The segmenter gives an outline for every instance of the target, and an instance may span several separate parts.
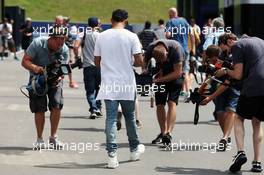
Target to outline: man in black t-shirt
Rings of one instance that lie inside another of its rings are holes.
[[[154,32],[151,28],[151,22],[147,21],[145,22],[145,26],[143,30],[144,31],[141,31],[138,35],[138,36],[143,48],[143,50],[146,50],[150,43],[152,43],[157,38]]]
[[[239,116],[236,120],[234,126],[238,152],[229,170],[232,172],[236,172],[240,170],[242,165],[247,162],[247,158],[244,151],[244,137],[245,133],[244,126],[244,119],[248,119],[252,120],[253,134],[254,155],[254,159],[252,163],[252,172],[259,172],[263,171],[261,163],[261,151],[263,135],[261,124],[261,121],[264,121],[264,72],[264,40],[256,37],[246,37],[238,40],[234,34],[225,34],[219,37],[219,45],[223,51],[226,51],[232,54],[234,66],[234,70],[225,69],[219,70],[216,74],[216,76],[220,77],[224,75],[227,75],[235,79],[242,80],[242,85],[241,94],[239,98],[237,107],[236,111]]]
[[[31,19],[32,18],[26,18],[25,24],[23,24],[20,28],[20,32],[22,32],[22,48],[26,53],[26,51],[28,47],[32,41],[33,37],[33,28],[31,22],[32,24]]]
[[[156,113],[157,111],[157,117],[161,131],[157,138],[152,141],[152,144],[156,144],[161,142],[165,145],[170,145],[172,137],[171,136],[172,131],[175,124],[176,118],[176,105],[178,104],[178,100],[179,96],[182,86],[184,80],[182,72],[182,63],[184,56],[184,51],[181,45],[176,41],[163,39],[165,40],[158,40],[150,44],[145,54],[145,60],[148,61],[153,57],[155,58],[157,66],[160,70],[155,76],[153,82],[159,86],[158,91],[155,92],[155,99],[157,108]],[[166,115],[165,107],[167,101],[168,105],[168,110]]]

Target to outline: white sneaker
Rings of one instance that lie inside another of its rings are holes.
[[[62,149],[64,145],[58,138],[57,136],[53,137],[50,136],[49,139],[49,146],[54,149]]]
[[[112,157],[108,156],[108,163],[107,168],[114,169],[118,167],[119,165],[119,163],[117,159],[117,155],[116,154]]]
[[[144,153],[145,149],[145,146],[143,144],[139,144],[137,147],[137,150],[132,152],[131,153],[130,159],[133,161],[136,161],[140,159],[140,155]]]
[[[44,138],[37,138],[37,141],[32,145],[34,146],[33,150],[38,150],[45,149],[45,143],[43,139]]]

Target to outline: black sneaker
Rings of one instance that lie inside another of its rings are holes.
[[[262,172],[263,170],[261,162],[253,161],[252,164],[251,172]]]
[[[162,143],[163,134],[161,132],[152,142],[152,144],[157,144]]]
[[[95,112],[92,112],[90,116],[90,119],[96,119],[97,116]]]
[[[228,137],[227,140],[227,144],[230,145],[231,145],[231,137]]]
[[[170,146],[171,144],[172,137],[170,137],[172,136],[168,133],[164,135],[162,139],[162,142],[164,146]]]
[[[240,171],[241,167],[241,166],[247,162],[247,158],[244,151],[239,151],[241,152],[238,152],[236,156],[235,156],[231,166],[230,165],[229,171],[233,173]]]
[[[136,121],[136,125],[138,129],[142,128],[142,124],[141,121],[137,120]]]
[[[16,56],[14,56],[14,59],[17,61],[19,61],[19,58]]]
[[[217,146],[217,150],[218,152],[222,152],[226,151],[227,146],[228,142],[228,140],[223,138],[219,141],[219,142]]]
[[[97,116],[98,118],[99,116],[99,118],[103,116],[102,112],[100,110],[96,110],[95,113]]]

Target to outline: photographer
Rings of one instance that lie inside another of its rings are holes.
[[[25,54],[26,52],[26,50],[29,46],[32,41],[33,37],[33,31],[32,22],[31,18],[26,18],[25,24],[24,24],[20,27],[20,31],[22,34],[22,48],[24,51]]]
[[[232,130],[236,114],[235,114],[238,98],[240,94],[239,88],[241,88],[237,85],[230,86],[230,81],[231,80],[225,79],[229,77],[224,77],[226,78],[219,80],[223,82],[222,84],[219,83],[213,80],[211,80],[210,84],[212,88],[209,90],[213,91],[212,94],[207,97],[199,104],[204,105],[205,105],[211,101],[212,99],[215,105],[215,109],[214,114],[220,126],[223,133],[223,135],[219,142],[217,149],[219,151],[225,151],[229,143],[230,145],[231,143],[231,137],[230,137]],[[220,59],[221,50],[218,46],[214,45],[212,45],[207,48],[206,52],[206,56],[209,63],[208,64],[216,65],[216,67],[218,66],[222,66],[224,60]],[[204,83],[201,87],[200,89],[200,93],[203,94],[203,89],[207,84],[208,83]]]
[[[157,73],[153,82],[160,86],[160,90],[157,92],[155,92],[155,99],[157,108],[156,113],[157,111],[157,118],[159,123],[160,129],[160,133],[157,138],[152,141],[152,144],[156,144],[161,142],[165,145],[170,145],[172,139],[171,135],[176,119],[176,107],[184,79],[182,72],[182,62],[184,59],[184,51],[181,45],[177,41],[171,40],[157,40],[150,45],[145,53],[145,60],[148,61],[153,57],[155,58],[157,67],[161,70]],[[165,107],[167,101],[168,105],[168,110],[166,115]],[[162,86],[163,86],[165,90],[162,90]]]
[[[48,105],[50,111],[51,133],[49,139],[49,144],[55,148],[58,149],[62,147],[62,143],[58,139],[57,135],[57,130],[61,114],[61,110],[63,106],[63,98],[62,81],[63,77],[49,77],[46,78],[53,80],[47,84],[48,88],[46,94],[39,95],[33,91],[29,92],[30,108],[31,112],[35,114],[35,123],[37,131],[37,141],[35,144],[35,148],[38,149],[43,148],[45,144],[42,134],[43,134],[45,119],[45,114]],[[26,52],[23,58],[22,62],[22,66],[26,69],[30,71],[30,80],[37,75],[45,74],[46,68],[59,61],[63,62],[60,64],[67,64],[68,54],[68,48],[65,44],[65,40],[66,32],[65,28],[61,27],[55,27],[50,30],[50,37],[41,37],[37,38],[31,43]],[[54,73],[52,69],[46,72],[49,75]],[[58,55],[63,58],[63,60],[58,60]]]
[[[2,38],[2,56],[6,49],[9,49],[12,53],[13,51],[14,57],[14,59],[18,61],[19,61],[18,56],[17,58],[16,53],[15,42],[14,42],[12,34],[13,30],[12,24],[9,23],[7,18],[4,18],[3,22],[4,23],[0,24],[0,35],[2,36],[1,40]]]
[[[264,121],[264,109],[263,111],[264,102],[264,42],[262,39],[255,37],[245,37],[239,40],[237,38],[234,34],[225,34],[220,36],[219,41],[219,45],[222,50],[232,54],[234,66],[234,70],[226,69],[222,69],[216,72],[216,76],[219,77],[226,75],[238,80],[242,80],[242,85],[241,94],[239,98],[237,107],[236,111],[238,116],[235,120],[235,125],[234,125],[237,148],[238,152],[234,159],[232,164],[229,169],[231,172],[235,172],[240,171],[242,165],[247,162],[247,158],[244,149],[244,137],[245,133],[244,124],[244,120],[248,119],[252,121],[253,133],[253,138],[254,158],[252,164],[251,172],[262,172],[263,170],[261,163],[261,153],[263,134],[261,125],[261,121]]]

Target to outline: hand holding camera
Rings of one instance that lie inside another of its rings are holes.
[[[215,74],[216,77],[221,77],[225,75],[227,75],[227,68],[223,68],[221,69],[216,71]]]
[[[43,74],[44,72],[44,68],[40,66],[34,65],[33,70],[32,71],[36,74]]]

